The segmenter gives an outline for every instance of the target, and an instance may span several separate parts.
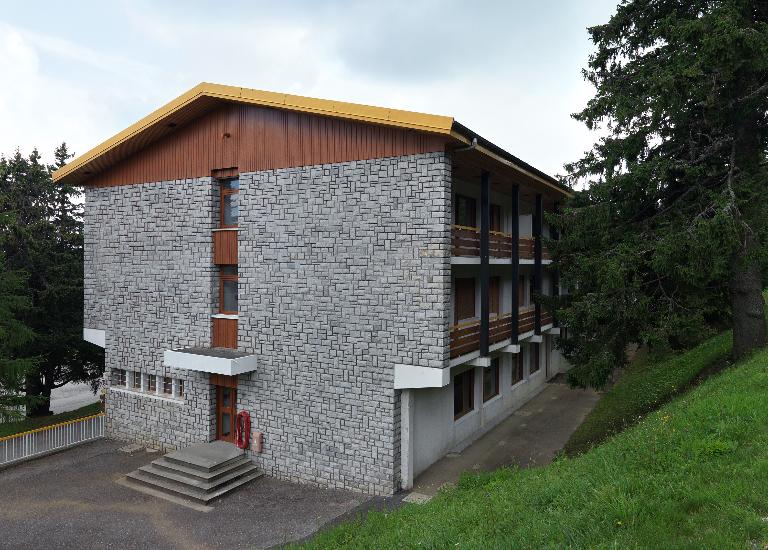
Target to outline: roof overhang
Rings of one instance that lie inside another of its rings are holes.
[[[446,140],[460,146],[478,140],[474,147],[477,152],[539,182],[544,186],[560,194],[570,195],[570,191],[557,180],[529,165],[457,122],[452,117],[329,100],[209,83],[201,83],[157,110],[52,173],[54,181],[75,185],[81,185],[94,176],[172,132],[177,128],[199,117],[226,102],[233,102],[306,113],[406,129],[445,136]]]
[[[165,350],[164,355],[164,366],[194,371],[232,376],[249,372],[256,370],[257,366],[256,356],[222,348],[188,348],[177,350]]]

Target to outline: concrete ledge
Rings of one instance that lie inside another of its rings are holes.
[[[106,331],[101,329],[83,328],[83,339],[89,342],[102,348],[105,348]]]
[[[166,366],[188,370],[232,376],[256,370],[257,366],[257,360],[255,355],[232,353],[233,350],[222,350],[222,353],[217,355],[214,350],[204,350],[205,353],[189,350],[165,350],[164,355],[164,362]]]
[[[450,378],[450,369],[435,368],[401,364],[395,364],[394,389],[409,389],[433,387],[443,387],[449,384]]]

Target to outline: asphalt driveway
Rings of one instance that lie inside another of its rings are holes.
[[[0,471],[0,548],[181,548],[185,549],[226,548],[265,548],[305,538],[336,517],[350,512],[367,501],[368,497],[354,493],[299,485],[264,477],[242,487],[214,504],[211,512],[201,512],[118,485],[115,480],[156,458],[158,454],[141,451],[131,455],[116,451],[123,443],[107,440],[101,440]]]

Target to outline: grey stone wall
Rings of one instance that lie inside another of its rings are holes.
[[[110,436],[168,448],[175,448],[210,439],[213,401],[207,375],[163,367],[163,350],[194,345],[210,345],[210,316],[213,304],[212,230],[214,226],[215,198],[211,178],[203,178],[101,188],[86,188],[85,200],[85,327],[106,330],[106,381],[111,385],[113,369],[125,369],[184,379],[187,396],[181,404],[141,395],[109,391],[107,398],[107,429]]]
[[[239,251],[239,346],[258,355],[258,370],[239,377],[238,408],[250,411],[254,430],[265,432],[264,453],[252,456],[269,474],[286,479],[389,495],[400,486],[399,395],[393,388],[393,365],[400,363],[437,367],[447,367],[450,284],[450,160],[443,152],[419,155],[270,171],[241,175]]]

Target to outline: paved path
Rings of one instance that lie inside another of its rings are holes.
[[[491,471],[510,464],[517,464],[524,467],[548,464],[562,448],[571,435],[599,400],[599,394],[593,391],[570,389],[565,383],[549,383],[539,394],[486,434],[460,453],[447,455],[424,472],[415,480],[413,492],[433,496],[443,485],[457,482],[461,473],[465,471]]]
[[[0,548],[119,548],[123,549],[154,548],[204,549],[211,548],[265,548],[306,537],[333,519],[361,505],[368,497],[350,492],[320,489],[264,477],[244,486],[216,503],[211,512],[200,512],[123,487],[114,481],[159,456],[142,451],[130,455],[116,451],[123,443],[107,440],[100,440],[53,455],[0,471]]]

